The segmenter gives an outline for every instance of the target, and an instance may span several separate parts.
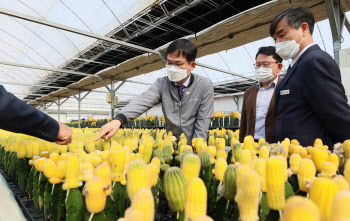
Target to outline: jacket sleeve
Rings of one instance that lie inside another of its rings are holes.
[[[161,97],[159,87],[159,80],[156,81],[156,82],[151,85],[149,89],[134,99],[119,112],[115,117],[115,119],[119,119],[122,123],[122,124],[126,124],[127,122],[135,119],[148,110],[154,106],[160,103],[161,99]]]
[[[240,125],[239,140],[242,144],[246,135],[247,125],[246,106],[246,93],[244,93],[243,103],[242,105],[241,118]]]
[[[0,128],[9,131],[17,133],[21,133],[37,137],[52,142],[56,140],[58,134],[59,128],[58,122],[46,114],[38,110],[32,106],[25,103],[16,97],[12,94],[7,92],[3,86],[0,86]]]
[[[203,86],[203,93],[200,105],[199,106],[197,113],[197,118],[195,122],[195,129],[194,133],[193,138],[202,138],[206,140],[208,140],[210,123],[214,116],[214,90],[212,82],[208,80]]]
[[[303,95],[310,105],[312,109],[320,119],[326,129],[331,135],[334,142],[342,142],[345,140],[350,138],[350,108],[347,102],[344,88],[341,82],[341,78],[340,71],[335,61],[329,56],[313,56],[307,63],[302,70],[303,71],[302,75],[304,79],[304,84],[305,86]]]

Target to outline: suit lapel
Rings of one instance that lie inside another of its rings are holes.
[[[292,75],[296,69],[297,66],[307,54],[314,50],[321,50],[319,46],[318,45],[314,45],[309,48],[301,55],[297,61],[293,66],[292,68],[288,68],[287,72],[285,76],[282,80],[278,86],[277,90],[275,92],[275,104],[277,104],[279,100],[280,95],[280,91]],[[275,114],[278,114],[277,105],[275,105]]]
[[[296,68],[302,59],[309,53],[314,50],[320,50],[319,46],[318,45],[314,45],[312,46],[305,51],[299,58],[295,64],[294,64],[292,68],[288,69],[288,70],[285,76],[282,80],[279,86],[279,88],[282,88],[286,83],[292,75],[296,69]]]

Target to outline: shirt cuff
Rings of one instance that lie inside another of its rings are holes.
[[[127,119],[125,115],[120,113],[119,113],[112,119],[115,120],[119,120],[121,122],[121,126],[122,126],[127,123]]]

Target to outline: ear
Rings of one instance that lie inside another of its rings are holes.
[[[282,68],[283,68],[283,64],[281,63],[279,63],[277,69],[278,67],[278,73],[281,72]]]
[[[305,33],[309,32],[309,25],[305,22],[304,21],[301,25],[302,32],[305,34]]]
[[[191,64],[190,71],[193,71],[194,70],[196,66],[196,62],[194,60]]]

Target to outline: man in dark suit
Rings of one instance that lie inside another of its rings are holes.
[[[341,80],[340,71],[336,63],[329,54],[321,50],[319,46],[314,43],[312,35],[315,21],[311,12],[306,7],[298,7],[284,11],[273,20],[270,29],[270,34],[276,42],[276,53],[280,55],[284,60],[292,59],[286,75],[278,86],[275,93],[275,108],[276,122],[274,130],[274,142],[281,141],[285,138],[293,139],[297,139],[302,146],[312,146],[316,138],[321,138],[324,144],[329,146],[331,150],[334,144],[350,138],[350,109]]]
[[[261,47],[256,55],[255,74],[258,80],[258,84],[254,85],[245,91],[241,117],[240,130],[240,134],[239,138],[240,142],[243,142],[245,137],[249,135],[253,136],[257,142],[261,137],[271,144],[273,136],[273,129],[275,122],[275,117],[273,112],[275,100],[274,95],[276,87],[282,79],[278,77],[278,74],[281,70],[283,66],[281,57],[277,55],[273,46]]]
[[[72,129],[66,125],[59,123],[48,115],[43,113],[32,106],[27,104],[20,100],[12,94],[7,92],[3,86],[0,86],[0,128],[8,131],[25,134],[33,136],[62,145],[70,143],[72,138]]]

